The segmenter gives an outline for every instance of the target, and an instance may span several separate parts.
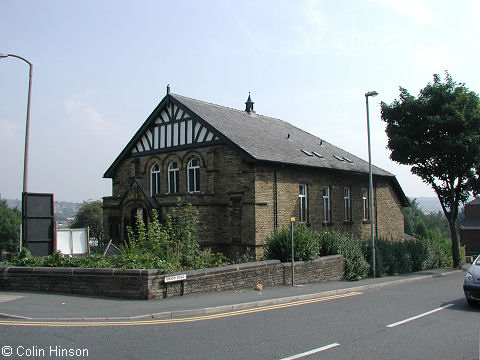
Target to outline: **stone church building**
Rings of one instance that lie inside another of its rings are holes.
[[[181,199],[181,203],[193,205],[199,211],[200,229],[200,244],[233,257],[244,252],[257,257],[263,253],[263,241],[275,228],[288,225],[291,217],[316,229],[327,226],[368,238],[370,233],[368,163],[349,153],[284,121],[255,113],[250,94],[244,110],[237,110],[171,93],[167,87],[167,93],[105,173],[104,177],[113,180],[112,196],[104,197],[104,238],[121,244],[126,238],[125,226],[134,224],[136,213],[140,210],[147,221],[152,209],[157,209],[161,217]],[[404,239],[403,207],[408,206],[408,201],[394,175],[377,167],[373,167],[374,195],[374,216],[376,235],[390,239]]]

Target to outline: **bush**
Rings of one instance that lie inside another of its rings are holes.
[[[134,266],[143,266],[143,268],[159,268],[171,272],[206,267],[214,267],[222,265],[226,258],[221,254],[215,254],[209,251],[201,251],[198,241],[198,213],[189,203],[186,207],[179,204],[167,214],[165,224],[160,223],[155,209],[152,214],[152,221],[146,227],[141,216],[137,216],[136,233],[128,227],[128,242],[120,248],[120,253],[117,257],[118,266],[122,268],[130,268]]]
[[[319,232],[310,230],[303,224],[294,227],[294,240],[295,260],[302,261],[312,260],[320,256],[333,255],[341,254],[345,256],[345,279],[351,281],[367,277],[369,266],[364,257],[361,250],[361,241],[348,234],[337,231],[333,231],[327,230]],[[291,261],[291,232],[289,228],[283,227],[283,229],[275,229],[271,236],[267,238],[266,247],[266,257],[269,259],[277,259],[283,262],[287,262]]]
[[[169,272],[199,268],[223,266],[225,259],[223,255],[214,253],[208,250],[201,251],[197,241],[198,231],[198,215],[191,205],[183,207],[179,205],[170,212],[167,216],[165,224],[159,222],[157,212],[153,211],[152,221],[146,227],[141,216],[137,217],[136,230],[128,229],[128,242],[120,246],[120,250],[118,254],[106,258],[97,253],[87,255],[83,257],[74,257],[64,256],[60,252],[44,257],[33,257],[29,250],[24,248],[18,255],[13,257],[11,263],[17,266],[60,267],[105,268],[136,269],[158,269]]]
[[[319,234],[308,229],[305,224],[301,224],[294,227],[294,251],[295,261],[307,261],[315,259],[319,253]],[[271,236],[269,236],[266,240],[265,256],[269,259],[277,259],[283,262],[291,262],[291,230],[287,227],[283,227],[280,229],[275,229]]]
[[[357,238],[352,235],[338,231],[332,230],[326,230],[319,233],[320,237],[320,251],[319,255],[321,256],[341,254],[345,256],[345,279],[348,281],[353,281],[368,277],[369,266],[362,251],[362,242]]]

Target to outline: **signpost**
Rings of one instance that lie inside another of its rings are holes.
[[[292,286],[295,286],[294,273],[295,275],[294,266],[295,268],[294,255],[294,223],[296,220],[296,218],[295,217],[291,217],[290,222],[291,220],[291,257],[292,275]]]

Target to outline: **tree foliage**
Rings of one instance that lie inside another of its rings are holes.
[[[19,229],[21,222],[21,211],[17,209],[12,209],[7,206],[6,200],[0,199],[0,250],[3,250],[13,252],[18,249],[19,237]]]
[[[103,206],[101,200],[94,201],[85,201],[81,204],[73,222],[72,227],[77,228],[89,227],[90,235],[98,239],[100,244],[102,239],[103,225]]]
[[[382,120],[387,123],[388,147],[391,151],[391,159],[401,164],[411,166],[411,172],[419,177],[435,191],[449,225],[452,247],[453,266],[457,268],[460,264],[459,244],[455,226],[460,203],[464,202],[473,194],[480,193],[480,100],[477,94],[469,90],[465,85],[454,82],[450,75],[446,71],[445,82],[435,73],[433,83],[428,84],[417,97],[412,96],[405,88],[400,88],[400,98],[389,105],[382,102],[381,107]]]

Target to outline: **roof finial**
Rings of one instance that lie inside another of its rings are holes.
[[[254,109],[253,111],[253,106],[254,102],[252,100],[249,91],[249,95],[247,101],[245,102],[246,106],[246,107],[245,111],[249,113],[255,113]]]
[[[171,85],[167,84],[167,95],[171,94],[170,93],[170,86]]]

